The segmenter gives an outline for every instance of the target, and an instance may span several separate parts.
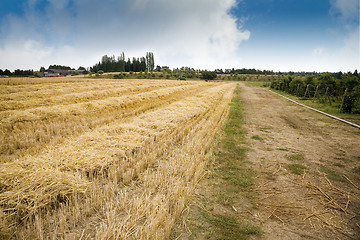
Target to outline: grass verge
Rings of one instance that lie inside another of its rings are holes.
[[[320,103],[318,99],[308,98],[304,98],[295,96],[288,93],[273,89],[266,87],[272,91],[276,92],[293,100],[308,106],[324,112],[343,119],[347,120],[356,124],[360,124],[360,114],[354,114],[342,113],[339,111],[340,103],[334,103],[330,105],[326,103]]]
[[[241,209],[246,201],[247,207],[253,205],[251,201],[256,197],[253,184],[255,174],[246,158],[246,150],[245,137],[246,133],[243,128],[243,112],[239,94],[240,94],[239,85],[235,91],[234,97],[232,101],[229,116],[223,131],[218,140],[218,142],[214,149],[213,164],[213,170],[201,186],[198,202],[198,206],[191,207],[190,213],[185,216],[183,222],[187,222],[185,230],[187,234],[176,228],[172,238],[175,239],[181,234],[181,239],[247,239],[251,235],[260,235],[262,230],[251,222],[251,217]]]

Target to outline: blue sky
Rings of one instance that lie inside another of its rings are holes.
[[[279,71],[349,71],[360,70],[359,31],[359,0],[196,0],[71,0],[0,0],[0,69],[32,69],[37,70],[42,66],[46,67],[52,64],[68,65],[76,68],[80,66],[89,67],[99,61],[104,54],[119,56],[123,50],[127,57],[143,57],[148,50],[154,52],[156,65],[167,65],[172,68],[186,66],[203,69],[228,68],[252,68]]]

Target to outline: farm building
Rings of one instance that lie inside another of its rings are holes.
[[[44,72],[44,76],[47,77],[59,77],[63,76],[72,75],[74,71],[76,71],[80,74],[83,75],[89,73],[85,70],[72,70],[56,69],[48,69]]]

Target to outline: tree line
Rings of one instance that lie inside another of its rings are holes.
[[[134,56],[131,61],[130,57],[126,60],[124,52],[123,51],[119,57],[104,55],[100,61],[92,67],[91,66],[90,71],[95,73],[99,71],[108,72],[142,72],[146,71],[150,72],[154,70],[154,54],[151,52],[147,52],[145,57],[135,58]]]
[[[75,69],[68,66],[58,65],[51,65],[47,68],[50,69],[66,70],[75,70]]]
[[[11,72],[10,70],[6,69],[4,70],[0,69],[0,76],[12,76],[27,77],[32,76],[34,75],[34,71],[32,70],[24,70],[16,69],[15,71]]]
[[[22,77],[42,77],[44,72],[47,70],[43,67],[41,67],[39,71],[35,71],[31,69],[27,70],[23,70],[17,69],[12,72],[10,70],[6,69],[4,70],[0,69],[0,76]],[[75,70],[75,68],[72,68],[68,66],[56,65],[49,65],[48,69],[52,69],[69,70]],[[86,70],[85,68],[80,66],[78,69],[79,70]]]
[[[267,75],[271,75],[276,74],[273,71],[267,70],[248,69],[243,68],[241,69],[237,69],[231,68],[233,69],[224,69],[226,70],[220,69],[215,69],[215,72],[218,74],[252,74]]]
[[[303,98],[312,98],[318,100],[323,103],[336,104],[339,106],[341,112],[346,113],[360,113],[360,77],[356,70],[354,73],[349,72],[345,74],[333,73],[324,73],[317,76],[309,75],[304,77],[288,76],[284,76],[271,82],[270,87],[276,90],[279,90]]]

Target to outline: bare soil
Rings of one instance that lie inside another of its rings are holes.
[[[254,236],[253,239],[360,239],[360,196],[359,192],[360,182],[359,168],[360,164],[360,130],[296,105],[281,98],[262,88],[254,87],[241,83],[241,96],[243,101],[245,121],[245,127],[247,131],[247,139],[251,146],[247,154],[248,160],[253,163],[253,168],[257,174],[255,186],[257,194],[254,206],[248,210],[251,214],[254,221],[260,225],[263,232],[261,236]],[[300,170],[297,173],[294,168]]]
[[[244,160],[250,167],[255,175],[251,192],[244,192],[239,188],[235,200],[231,199],[235,193],[229,193],[230,201],[218,201],[220,190],[225,187],[223,179],[210,169],[208,176],[199,184],[193,203],[189,205],[176,227],[171,239],[221,239],[221,232],[203,215],[216,216],[220,214],[224,217],[239,220],[253,229],[260,228],[260,234],[254,230],[245,230],[246,235],[242,239],[360,239],[360,130],[290,102],[264,88],[255,87],[247,83],[240,82],[240,95],[243,107],[244,122],[243,127],[246,131],[246,141],[242,145],[248,149]],[[237,224],[230,224],[235,230],[240,231]],[[230,233],[225,239],[234,239]]]

